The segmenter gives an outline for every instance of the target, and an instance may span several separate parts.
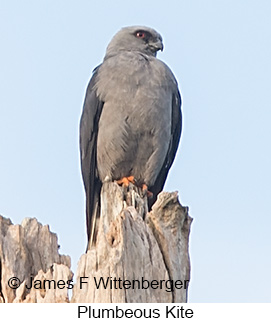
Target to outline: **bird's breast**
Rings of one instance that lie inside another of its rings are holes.
[[[171,107],[172,93],[168,90],[167,81],[163,79],[163,72],[157,74],[151,65],[145,62],[141,64],[133,65],[133,70],[130,65],[125,69],[117,65],[115,70],[111,67],[111,72],[106,79],[105,73],[101,73],[97,87],[99,95],[104,103],[103,109],[99,120],[97,144],[97,164],[100,178],[103,180],[107,177],[114,179],[132,175],[140,182],[151,185],[155,180],[161,168],[167,153],[170,141],[171,131]]]

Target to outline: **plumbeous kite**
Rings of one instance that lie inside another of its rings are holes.
[[[127,186],[130,181],[142,189],[149,196],[148,203],[150,208],[163,188],[169,170],[173,162],[180,139],[182,118],[181,113],[181,99],[176,79],[167,65],[155,57],[158,50],[163,50],[162,36],[153,29],[141,26],[134,26],[121,29],[113,38],[109,44],[102,64],[95,68],[87,89],[80,124],[80,146],[82,175],[86,194],[86,210],[89,245],[95,244],[97,225],[100,214],[100,196],[103,181],[114,181]]]

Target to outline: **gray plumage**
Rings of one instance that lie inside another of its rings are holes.
[[[124,28],[115,35],[108,46],[103,63],[95,69],[87,89],[80,125],[80,145],[82,174],[86,193],[86,204],[88,237],[90,241],[95,240],[95,230],[99,216],[99,200],[102,182],[106,180],[118,180],[124,177],[135,176],[137,186],[147,185],[149,191],[153,193],[153,197],[149,199],[149,208],[155,202],[157,195],[163,188],[169,170],[176,154],[181,132],[181,100],[176,80],[170,69],[161,61],[156,58],[156,52],[163,49],[162,38],[155,30],[147,27],[134,26]]]

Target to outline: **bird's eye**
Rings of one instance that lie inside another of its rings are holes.
[[[141,39],[145,38],[145,33],[141,31],[140,31],[136,33],[136,37],[139,38],[143,38]]]

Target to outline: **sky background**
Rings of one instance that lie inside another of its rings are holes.
[[[207,0],[129,1],[125,0],[105,1],[74,1],[64,0],[25,1],[0,0],[0,33],[1,37],[0,68],[0,214],[11,219],[16,225],[26,217],[35,217],[43,224],[49,224],[51,231],[58,233],[60,252],[71,256],[73,271],[86,246],[85,209],[84,193],[80,170],[78,137],[79,124],[86,87],[91,76],[91,71],[102,61],[108,42],[121,27],[131,25],[146,25],[154,28],[163,35],[165,50],[157,56],[169,65],[177,78],[183,99],[183,129],[180,147],[166,184],[165,190],[170,191],[178,190],[181,203],[190,208],[190,214],[194,219],[190,236],[191,276],[189,302],[271,302],[271,202],[270,146],[271,92],[271,2],[267,0]]]

